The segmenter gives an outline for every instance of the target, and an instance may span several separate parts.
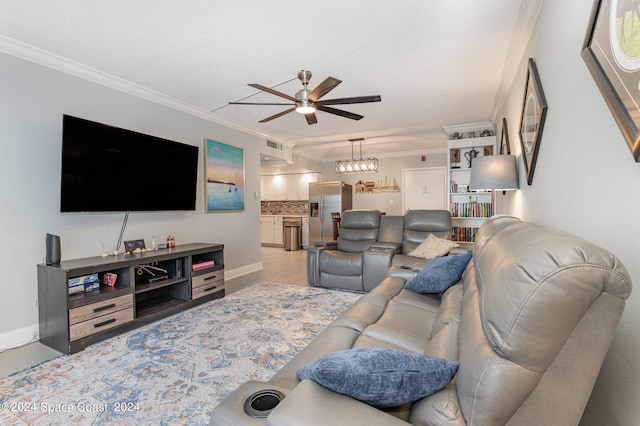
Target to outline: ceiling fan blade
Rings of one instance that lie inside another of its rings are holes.
[[[364,96],[344,98],[330,99],[331,100],[318,101],[316,105],[328,105],[351,104],[363,103],[376,102],[380,102],[382,98],[378,95],[373,96]]]
[[[349,112],[342,110],[324,106],[322,105],[316,105],[316,106],[318,110],[337,115],[347,118],[355,120],[359,120],[363,118],[364,116]]]
[[[247,84],[251,87],[267,92],[272,94],[289,100],[294,102],[297,100],[296,99],[288,95],[259,84]]]
[[[294,107],[269,117],[259,121],[260,123],[264,123],[280,117],[289,113],[295,111],[295,107]]]
[[[308,99],[314,102],[318,100],[322,97],[328,93],[341,83],[342,81],[332,77],[328,77],[322,82],[308,95]]]
[[[317,118],[314,112],[309,114],[305,114],[305,116],[306,120],[309,125],[316,124],[317,122]]]
[[[286,103],[263,103],[243,102],[228,102],[228,104],[235,105],[269,105],[274,106],[272,105],[279,106],[291,106],[296,104]]]

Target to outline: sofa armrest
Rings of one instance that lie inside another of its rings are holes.
[[[331,391],[310,380],[304,380],[292,391],[286,397],[272,412],[267,420],[267,425],[276,426],[297,426],[356,425],[379,426],[407,426],[407,423],[380,410],[352,398]]]
[[[370,248],[363,252],[362,268],[363,282],[363,290],[368,292],[379,284],[387,276],[387,272],[392,262],[395,251],[388,249],[378,249]]]
[[[456,247],[449,250],[449,255],[462,254],[469,252],[470,250],[464,247]]]
[[[380,249],[391,250],[395,253],[399,253],[401,252],[402,244],[400,243],[394,242],[376,241],[369,246],[369,248],[374,249]]]
[[[331,249],[336,249],[337,247],[337,241],[333,240],[329,240],[325,241],[318,241],[314,242],[314,247],[323,247]]]
[[[315,247],[309,246],[307,249],[307,274],[308,284],[312,286],[319,286],[320,282],[319,261],[321,253],[325,250],[330,250],[335,249],[329,246],[325,246]]]

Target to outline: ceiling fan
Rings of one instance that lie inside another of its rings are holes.
[[[293,103],[262,103],[240,102],[229,102],[229,104],[244,105],[276,105],[291,106],[291,108],[261,120],[260,123],[267,122],[280,117],[294,111],[305,115],[308,125],[316,124],[317,120],[315,112],[317,110],[355,120],[360,120],[364,116],[327,106],[330,105],[355,104],[359,103],[380,102],[382,98],[378,95],[372,96],[364,96],[332,99],[328,100],[319,100],[343,81],[332,77],[327,78],[311,91],[307,87],[312,75],[311,71],[302,70],[298,73],[298,77],[304,88],[297,92],[294,97],[259,84],[248,84],[249,86],[272,94],[287,99]]]

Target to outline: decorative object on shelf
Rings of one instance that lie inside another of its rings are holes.
[[[480,137],[486,137],[493,136],[493,131],[488,129],[486,129],[480,132]]]
[[[456,169],[460,168],[460,149],[456,148],[452,149],[450,149],[450,161],[451,167],[452,169]]]
[[[499,154],[502,155],[507,155],[511,154],[510,147],[506,117],[502,119],[502,134],[501,138]]]
[[[370,181],[364,182],[360,180],[354,185],[356,194],[370,193],[391,192],[397,192],[401,191],[395,178],[388,179],[386,175],[383,183],[380,179],[377,183]]]
[[[339,174],[368,172],[378,172],[378,159],[374,157],[370,157],[366,159],[362,159],[362,142],[365,138],[357,138],[348,140],[351,141],[352,155],[351,159],[339,160],[335,162],[335,172]],[[360,158],[356,159],[354,158],[353,149],[353,142],[359,142],[360,148]]]
[[[486,191],[491,190],[492,194],[492,205],[495,205],[495,191],[498,190],[506,191],[519,189],[518,179],[516,167],[516,160],[515,156],[509,155],[497,155],[493,156],[485,156],[477,158],[471,171],[470,180],[470,191]]]
[[[531,57],[528,62],[528,67],[519,132],[524,163],[525,170],[527,178],[527,183],[531,185],[536,164],[542,132],[547,110],[547,104],[534,60]]]
[[[607,104],[636,162],[640,162],[640,118],[637,106],[640,102],[640,90],[637,83],[640,78],[640,64],[637,53],[630,51],[637,42],[637,36],[631,36],[633,25],[624,26],[627,19],[633,22],[638,13],[635,2],[613,2],[609,0],[595,0],[582,50],[581,55]],[[614,9],[617,14],[614,18],[610,16]],[[617,3],[617,8],[612,8],[612,3],[615,7]],[[630,7],[624,7],[628,3]]]
[[[45,246],[46,250],[45,263],[48,265],[52,265],[59,264],[61,259],[61,255],[60,236],[47,233],[45,240]]]
[[[493,155],[493,147],[492,145],[488,145],[483,147],[483,154],[484,156]]]
[[[451,140],[455,140],[462,139],[462,134],[458,132],[455,132],[451,134],[450,137]]]
[[[138,252],[142,252],[146,251],[145,241],[142,239],[136,239],[138,240],[134,240],[124,241],[125,249],[126,253],[129,254],[134,252],[137,250]]]
[[[473,161],[477,156],[479,152],[474,148],[471,149],[471,150],[464,153],[464,155],[467,161],[467,167],[470,168],[472,167]]]
[[[244,149],[205,139],[206,160],[205,167],[205,212],[244,211],[244,180],[245,176],[244,165]]]

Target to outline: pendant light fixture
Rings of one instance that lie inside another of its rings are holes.
[[[370,157],[366,159],[362,158],[361,144],[364,138],[359,138],[355,139],[349,139],[352,146],[352,158],[345,160],[339,160],[335,162],[335,172],[339,174],[370,172],[378,172],[378,159],[374,157]],[[360,158],[355,159],[353,153],[353,146],[354,142],[359,142],[360,146]]]

